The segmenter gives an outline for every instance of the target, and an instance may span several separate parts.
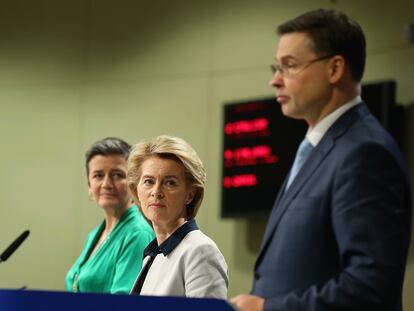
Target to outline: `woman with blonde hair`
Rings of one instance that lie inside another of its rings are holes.
[[[163,135],[146,142],[139,143],[133,147],[128,162],[128,185],[135,200],[139,205],[144,215],[152,224],[156,237],[145,249],[143,267],[133,287],[131,294],[173,296],[227,298],[228,277],[225,259],[213,241],[198,229],[195,218],[203,198],[206,175],[203,165],[198,155],[188,143],[177,137]]]

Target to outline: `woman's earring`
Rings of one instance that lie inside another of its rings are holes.
[[[91,191],[90,192],[89,190],[88,195],[90,201],[94,201],[93,195]]]

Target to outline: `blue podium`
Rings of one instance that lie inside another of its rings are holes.
[[[127,295],[92,294],[82,293],[72,293],[55,291],[21,290],[0,290],[0,311],[47,310],[70,311],[89,311],[93,310],[106,311],[122,310],[129,311],[135,310],[156,311],[161,310],[166,311],[173,310],[188,311],[186,310],[209,311],[235,311],[225,300],[215,299],[188,298],[180,297],[133,296]]]

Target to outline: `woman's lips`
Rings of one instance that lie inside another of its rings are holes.
[[[100,195],[102,196],[115,197],[116,195],[112,193],[101,193]]]

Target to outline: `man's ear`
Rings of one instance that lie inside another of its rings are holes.
[[[345,64],[346,66],[345,60],[342,56],[338,55],[334,55],[329,61],[329,78],[331,83],[336,83],[344,76],[345,70]]]

